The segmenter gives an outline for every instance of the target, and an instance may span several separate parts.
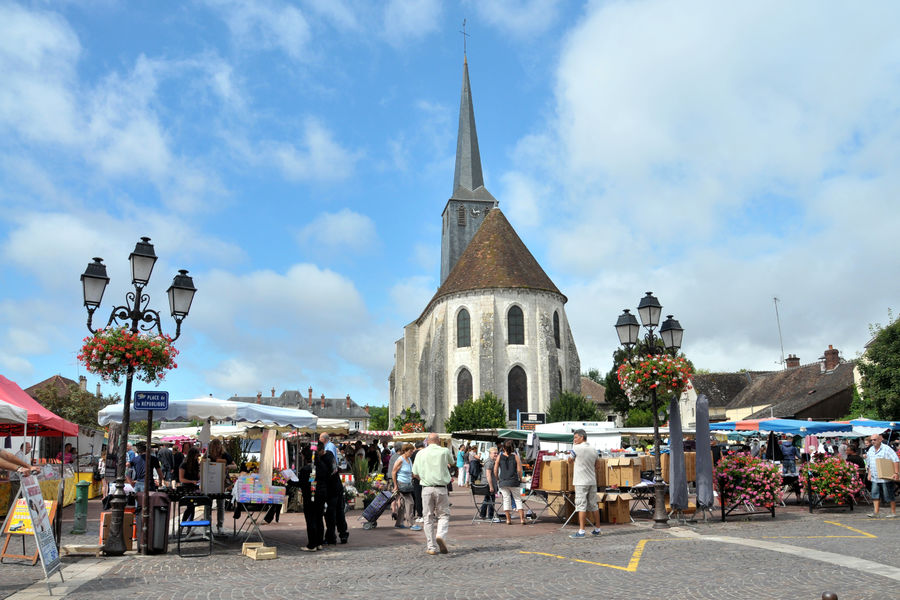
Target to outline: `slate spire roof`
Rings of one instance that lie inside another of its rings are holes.
[[[567,300],[544,271],[519,237],[500,209],[496,208],[490,210],[464,252],[419,318],[419,323],[439,298],[460,292],[501,288],[520,288],[545,291],[557,294]]]
[[[495,201],[494,197],[488,192],[484,185],[474,114],[473,104],[469,78],[467,59],[464,63],[460,107],[457,146],[452,199],[465,200],[476,200]]]

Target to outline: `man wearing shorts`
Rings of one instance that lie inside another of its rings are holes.
[[[575,509],[578,513],[579,523],[579,531],[569,536],[574,539],[586,538],[585,525],[587,513],[591,513],[592,521],[594,527],[591,533],[594,537],[600,535],[599,525],[599,510],[597,499],[596,463],[598,459],[598,453],[593,447],[586,443],[586,432],[582,429],[573,431],[573,448],[568,460],[571,468],[574,468],[573,475],[573,483],[575,490]]]
[[[873,502],[873,513],[869,513],[867,517],[874,518],[878,517],[881,502],[889,502],[891,511],[887,518],[894,518],[896,514],[896,503],[894,499],[894,481],[900,480],[900,465],[897,454],[888,446],[882,443],[883,435],[879,433],[870,436],[871,444],[866,454],[866,460],[868,468],[868,477],[871,482],[871,494]],[[891,479],[878,478],[877,459],[890,459],[893,464],[893,474]]]

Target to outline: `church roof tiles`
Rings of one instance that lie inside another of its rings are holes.
[[[487,215],[458,261],[419,318],[419,323],[439,299],[449,295],[461,292],[488,289],[517,288],[546,291],[565,297],[547,275],[519,237],[499,208],[493,208]]]

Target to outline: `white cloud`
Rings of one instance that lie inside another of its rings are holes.
[[[559,0],[493,0],[489,2],[468,0],[467,4],[474,5],[479,18],[499,29],[518,37],[531,36],[545,32],[555,24],[558,18]]]
[[[570,300],[568,311],[584,366],[608,368],[616,341],[612,325],[623,307],[634,307],[645,290],[653,290],[685,328],[685,350],[699,367],[716,369],[773,368],[780,354],[772,297],[779,296],[786,351],[813,362],[830,343],[852,358],[867,340],[866,323],[880,319],[900,292],[900,283],[884,274],[894,272],[894,249],[886,243],[900,227],[900,216],[892,207],[900,175],[894,156],[900,155],[900,83],[895,76],[900,57],[892,24],[900,20],[900,7],[888,3],[866,14],[838,4],[823,11],[821,3],[727,5],[696,0],[687,2],[595,3],[564,41],[557,72],[556,117],[529,139],[544,139],[544,144],[518,144],[515,170],[503,176],[506,187],[537,179],[551,187],[557,214],[547,218],[548,199],[541,198],[548,245],[548,271]],[[538,149],[538,153],[521,154],[525,146]],[[528,208],[512,202],[511,212]]]
[[[207,0],[207,4],[219,10],[230,31],[240,45],[247,48],[271,50],[278,49],[294,60],[301,61],[306,59],[309,42],[311,38],[310,26],[307,19],[299,9],[288,3],[275,0],[265,0],[249,3],[236,0]]]
[[[328,253],[341,252],[371,252],[379,243],[374,221],[368,216],[346,209],[333,213],[322,213],[309,224],[302,228],[298,235],[298,241],[305,246],[321,250]]]
[[[418,40],[437,30],[442,14],[442,8],[440,0],[388,0],[385,7],[383,29],[385,38],[392,46],[399,47],[405,45],[411,40]]]
[[[263,158],[274,162],[286,178],[296,181],[320,181],[339,180],[348,177],[354,170],[356,161],[360,158],[360,154],[346,149],[334,140],[332,132],[315,119],[310,118],[306,121],[303,134],[303,142],[299,147],[293,144],[282,142],[268,142],[263,144]]]
[[[412,276],[399,281],[393,285],[390,291],[391,305],[392,309],[399,317],[408,321],[414,320],[426,306],[436,291],[434,279],[428,276]]]

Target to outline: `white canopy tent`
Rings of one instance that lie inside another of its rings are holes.
[[[211,397],[192,399],[180,399],[170,400],[168,409],[164,411],[153,411],[153,419],[163,421],[190,421],[194,420],[211,421],[233,421],[243,423],[256,423],[262,425],[298,429],[316,430],[318,418],[310,411],[257,404],[224,400]],[[112,422],[122,422],[123,403],[119,403],[102,408],[98,414],[98,422],[102,426]],[[135,411],[133,406],[131,410],[132,420],[146,417],[145,411]]]
[[[228,424],[210,425],[210,438],[219,438],[224,439],[245,436],[256,439],[262,437],[263,428],[274,428],[285,434],[289,438],[294,436],[325,432],[331,434],[346,434],[349,430],[349,424],[347,420],[319,418],[314,427],[295,428],[291,427],[266,427],[257,423],[244,422],[233,425]],[[202,426],[189,426],[185,427],[159,429],[153,431],[153,439],[159,441],[165,438],[182,436],[199,438]]]
[[[27,411],[24,409],[2,400],[0,400],[0,422],[5,423],[18,423],[27,424]]]

